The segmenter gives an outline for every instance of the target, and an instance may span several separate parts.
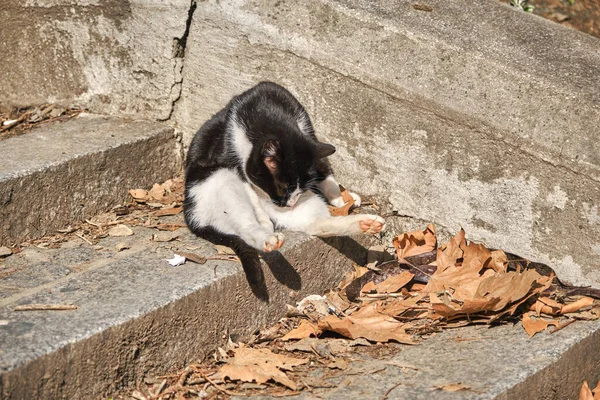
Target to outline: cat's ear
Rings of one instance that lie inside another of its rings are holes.
[[[333,154],[336,150],[336,149],[333,145],[324,143],[318,142],[316,148],[316,155],[318,159],[324,158],[329,156]]]
[[[279,141],[270,139],[263,146],[262,151],[263,159],[264,163],[272,174],[278,169],[279,162],[281,161],[281,150]]]

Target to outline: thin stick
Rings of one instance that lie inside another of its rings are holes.
[[[21,305],[17,306],[12,310],[17,311],[27,311],[50,310],[54,311],[54,310],[58,311],[63,310],[75,310],[79,308],[75,305],[53,304],[28,304],[26,305]]]
[[[95,226],[99,228],[101,228],[103,227],[99,224],[93,222],[88,219],[85,219],[85,222],[91,225]]]
[[[226,394],[230,396],[247,396],[246,394],[242,393],[233,392],[221,387],[208,377],[202,370],[198,369],[196,369],[203,377],[205,379],[219,391]]]
[[[554,329],[550,331],[551,334],[555,333],[569,325],[575,322],[576,320],[577,319],[572,319],[560,325]]]
[[[395,385],[391,387],[387,390],[382,398],[382,400],[386,400],[387,399],[389,394],[395,389],[399,386],[402,385],[402,382],[400,382]]]
[[[86,242],[90,245],[93,245],[93,243],[87,239],[82,235],[76,232],[75,235],[80,238]]]

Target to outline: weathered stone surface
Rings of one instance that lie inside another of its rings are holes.
[[[0,75],[0,106],[39,104],[47,102],[78,103],[95,112],[134,115],[138,117],[165,119],[170,116],[173,101],[179,96],[182,54],[180,41],[185,36],[187,16],[192,2],[188,0],[129,0],[125,1],[107,0],[78,0],[74,1],[52,0],[31,1],[5,0],[0,3],[0,53],[3,57],[3,66]]]
[[[598,118],[596,96],[587,90],[600,83],[590,77],[597,67],[593,62],[598,53],[583,53],[575,70],[583,71],[565,80],[561,90],[569,87],[579,102],[585,100],[586,117],[570,125],[569,144],[557,137],[560,147],[536,135],[537,127],[513,108],[526,89],[528,102],[552,103],[559,98],[566,110],[573,99],[557,92],[560,75],[551,67],[539,72],[539,86],[524,83],[522,72],[499,75],[501,71],[513,71],[501,66],[498,47],[474,46],[460,35],[473,24],[457,24],[446,36],[418,30],[412,22],[391,21],[372,11],[345,8],[336,2],[324,4],[308,0],[300,3],[294,12],[306,17],[292,20],[282,17],[291,11],[285,1],[269,9],[263,1],[249,2],[237,9],[229,3],[201,3],[189,35],[182,99],[177,105],[175,115],[186,138],[233,96],[261,80],[274,80],[291,89],[306,106],[321,137],[338,147],[331,159],[341,183],[364,194],[386,199],[400,214],[435,223],[452,232],[464,227],[472,239],[550,264],[567,282],[600,284],[600,232],[598,167],[593,160],[597,153],[588,131],[599,129],[591,123]],[[501,15],[507,25],[520,23],[528,29],[578,43],[590,51],[599,46],[597,40],[515,12],[493,2],[480,9],[465,5],[460,11],[488,20]],[[525,146],[517,133],[493,119],[485,127],[473,118],[486,118],[491,111],[507,114],[533,138]],[[506,62],[525,62],[534,50],[532,43],[520,43],[520,51],[507,49]],[[537,116],[548,125],[548,132],[559,134],[552,120],[558,115],[555,109],[534,106]],[[447,105],[431,103],[444,97],[445,89],[455,94],[455,107],[465,100],[474,105],[450,112]],[[408,86],[425,88],[436,83],[427,103],[407,94]],[[458,12],[439,2],[429,18],[451,18]],[[459,60],[465,63],[463,73],[478,75],[467,81],[458,75]],[[573,161],[567,152],[586,154],[585,161]],[[477,91],[496,100],[471,100]],[[529,71],[534,73],[541,64],[532,60]],[[534,42],[550,51],[551,42]],[[405,13],[420,13],[407,3]],[[472,85],[473,91],[460,90],[459,85]],[[565,60],[552,52],[556,65]],[[421,67],[412,63],[421,56]],[[406,81],[409,67],[413,78]],[[509,34],[505,40],[517,41]],[[446,70],[433,68],[445,64]],[[500,29],[495,21],[490,28]]]
[[[304,235],[289,233],[283,252],[269,255],[263,267],[266,283],[263,289],[269,298],[268,304],[254,296],[246,280],[240,264],[236,262],[209,260],[204,266],[189,262],[173,268],[166,261],[178,249],[209,257],[217,253],[209,243],[198,239],[185,228],[180,229],[182,241],[163,243],[150,241],[155,230],[135,226],[135,235],[127,238],[130,248],[117,253],[113,246],[124,238],[107,237],[98,244],[103,248],[95,251],[85,243],[66,243],[62,249],[46,250],[31,248],[8,258],[0,271],[9,274],[0,281],[3,295],[0,304],[0,397],[9,399],[54,398],[104,398],[124,387],[130,387],[147,374],[160,374],[182,367],[187,363],[205,356],[218,344],[226,330],[234,335],[247,335],[256,329],[274,322],[285,313],[285,303],[293,303],[308,294],[319,293],[334,285],[353,262],[365,263],[368,250],[352,238],[311,239]],[[78,310],[58,312],[46,311],[14,312],[14,306],[29,303],[77,304]],[[174,222],[183,222],[180,215]]]
[[[0,244],[10,244],[29,238],[39,237],[65,227],[69,224],[97,214],[125,200],[129,189],[136,187],[148,187],[157,182],[161,182],[177,174],[181,168],[181,153],[172,128],[156,122],[126,120],[85,114],[68,122],[41,127],[27,134],[0,141],[0,150],[3,160],[0,164]]]

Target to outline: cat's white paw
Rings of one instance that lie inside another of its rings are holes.
[[[337,208],[340,208],[344,206],[344,201],[341,196],[331,200],[330,203],[333,206]]]
[[[357,194],[353,192],[349,192],[352,197],[354,200],[354,206],[356,207],[360,207],[362,203],[361,197]]]
[[[284,242],[284,234],[281,232],[275,232],[271,234],[270,234],[265,238],[264,243],[264,251],[267,252],[275,251],[282,247],[282,246]]]
[[[386,224],[385,226],[385,221],[382,217],[375,215],[365,215],[361,217],[360,224],[360,229],[366,234],[375,234],[385,230]]]

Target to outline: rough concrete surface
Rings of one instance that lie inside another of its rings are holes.
[[[209,243],[198,239],[185,228],[180,229],[181,240],[161,244],[150,239],[156,231],[142,227],[134,227],[135,235],[128,237],[106,237],[95,249],[83,242],[66,242],[61,249],[52,250],[30,247],[18,255],[10,256],[2,266],[0,309],[0,397],[9,399],[56,398],[98,398],[135,385],[136,381],[149,374],[159,374],[179,368],[213,350],[227,330],[232,334],[246,335],[279,319],[285,312],[285,304],[301,300],[306,294],[320,293],[337,283],[353,262],[365,263],[367,250],[352,238],[311,239],[304,235],[288,233],[284,251],[271,254],[263,266],[269,303],[259,300],[252,293],[239,263],[219,260],[200,265],[189,262],[173,268],[166,261],[177,249],[211,257],[216,252]],[[78,305],[75,311],[46,311],[14,312],[15,305],[33,303]],[[117,253],[115,245],[125,241],[131,248]]]
[[[121,202],[126,198],[128,189],[136,187],[148,187],[157,182],[161,182],[173,176],[181,170],[181,157],[178,143],[171,128],[160,123],[129,120],[85,114],[61,124],[52,124],[38,128],[27,134],[0,141],[0,153],[3,159],[0,165],[0,244],[11,244],[30,238],[36,238],[63,228],[72,223],[97,214]]]
[[[0,52],[3,56],[3,66],[0,75],[0,106],[24,105],[54,102],[69,104],[74,102],[86,106],[92,111],[134,115],[138,117],[165,119],[169,117],[173,102],[179,95],[186,26],[191,0],[78,0],[74,1],[52,0],[3,0],[0,4]]]
[[[222,107],[232,96],[265,79],[274,80],[291,89],[308,109],[320,137],[336,146],[338,151],[331,158],[340,182],[364,195],[372,195],[391,204],[399,213],[427,222],[433,222],[450,231],[464,227],[470,238],[549,264],[568,282],[600,285],[600,217],[598,213],[600,186],[594,177],[566,167],[558,156],[548,160],[531,153],[527,149],[472,126],[451,120],[436,109],[428,110],[333,70],[282,48],[280,41],[264,39],[262,30],[266,25],[257,23],[252,27],[227,22],[229,6],[202,3],[190,31],[187,50],[182,98],[176,107],[175,116],[188,139],[193,129]],[[263,11],[245,8],[239,13],[248,18]],[[390,69],[381,79],[389,75],[398,64],[389,59],[383,66]],[[339,22],[347,16],[331,10],[331,19]],[[270,25],[274,29],[281,23],[288,29],[281,16]],[[319,55],[326,43],[311,47]],[[373,23],[365,23],[377,32],[385,32]],[[285,28],[276,31],[285,38]],[[341,51],[342,46],[329,49]]]

